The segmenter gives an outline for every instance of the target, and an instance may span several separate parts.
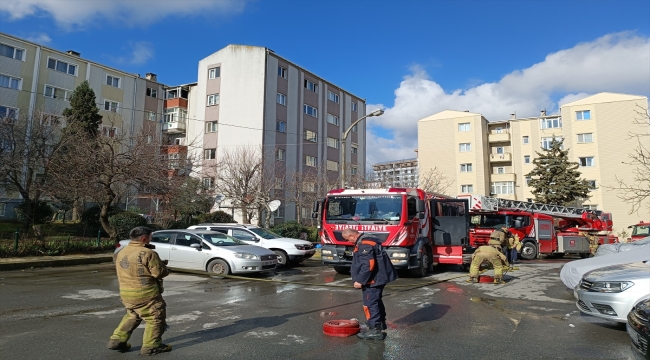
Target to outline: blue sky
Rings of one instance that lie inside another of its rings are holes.
[[[644,0],[506,0],[500,1],[348,0],[220,0],[2,0],[0,4],[0,31],[40,42],[60,50],[72,49],[81,52],[83,57],[135,73],[155,72],[162,83],[175,84],[196,81],[197,61],[230,43],[265,46],[349,91],[365,98],[370,106],[386,108],[386,114],[369,122],[369,162],[404,157],[415,157],[417,120],[446,108],[479,112],[491,120],[505,119],[512,111],[521,116],[534,116],[542,107],[554,112],[561,103],[602,91],[650,95],[650,1]]]

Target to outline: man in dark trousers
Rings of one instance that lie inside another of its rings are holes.
[[[386,284],[397,279],[397,274],[388,255],[383,248],[379,239],[371,235],[363,235],[353,229],[348,228],[342,231],[342,237],[348,241],[355,244],[351,269],[351,273],[355,288],[362,289],[363,299],[363,307],[367,322],[368,330],[357,335],[360,339],[369,340],[384,340],[384,335],[381,331],[386,329],[386,313],[382,298],[383,289]]]

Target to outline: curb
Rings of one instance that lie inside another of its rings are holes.
[[[69,266],[89,264],[96,264],[108,262],[113,262],[112,254],[110,255],[82,258],[62,259],[50,258],[45,258],[41,260],[34,261],[12,262],[0,262],[0,271],[5,271],[25,269],[33,268],[50,267]]]

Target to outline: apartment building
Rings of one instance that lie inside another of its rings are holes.
[[[143,129],[154,134],[160,134],[160,119],[163,109],[163,86],[157,82],[156,74],[147,74],[144,78],[137,74],[132,74],[95,62],[82,58],[80,53],[72,50],[64,52],[0,32],[0,117],[28,121],[62,122],[61,112],[69,106],[69,98],[76,87],[86,79],[94,91],[103,120],[100,132],[105,136],[115,136],[121,132],[135,133]],[[21,202],[19,194],[0,189],[0,219],[15,218],[13,208]]]
[[[390,161],[373,164],[374,175],[374,182],[378,184],[381,187],[417,187],[418,183],[418,164],[417,157],[413,159],[407,159]]]
[[[648,107],[648,97],[604,92],[562,105],[558,114],[548,115],[543,110],[538,117],[520,118],[513,116],[509,120],[489,121],[480,114],[467,111],[446,110],[418,121],[418,160],[421,171],[437,167],[453,182],[451,194],[460,193],[477,193],[518,200],[529,200],[534,198],[525,175],[534,168],[533,161],[541,150],[548,147],[553,139],[564,139],[564,149],[569,149],[569,159],[580,164],[579,170],[583,178],[590,181],[593,187],[590,198],[578,204],[587,208],[603,210],[613,213],[615,230],[620,231],[629,225],[650,217],[648,206],[643,207],[638,214],[627,214],[632,207],[619,199],[616,192],[608,190],[604,186],[615,186],[617,177],[629,183],[634,183],[632,168],[623,163],[638,145],[637,140],[628,138],[630,133],[650,133],[650,126],[637,124]],[[650,139],[645,138],[646,146],[650,146]]]

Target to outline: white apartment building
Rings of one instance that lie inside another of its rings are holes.
[[[374,177],[373,182],[377,183],[380,187],[418,187],[418,165],[417,158],[408,159],[389,161],[373,164]]]

